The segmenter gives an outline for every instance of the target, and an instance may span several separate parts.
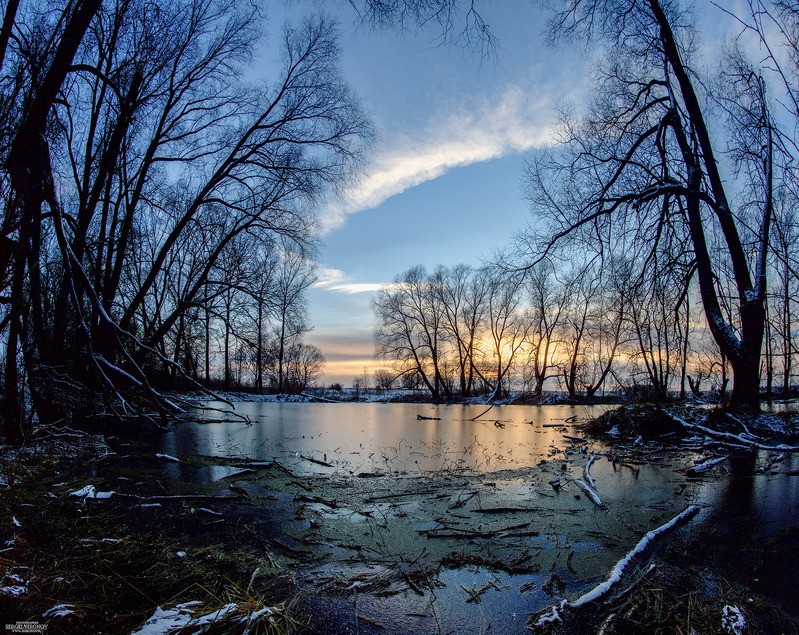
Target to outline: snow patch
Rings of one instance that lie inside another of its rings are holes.
[[[4,584],[4,586],[0,587],[0,594],[15,596],[19,597],[28,593],[28,583],[23,578],[16,574],[8,572],[4,574],[0,579],[0,583]]]
[[[236,611],[237,607],[236,603],[230,603],[217,610],[210,613],[191,620],[190,625],[193,626],[204,626],[212,624],[232,612]]]
[[[75,609],[74,605],[68,604],[58,604],[45,611],[42,615],[42,617],[49,618],[58,618],[65,617],[72,614],[75,614]]]
[[[87,485],[82,488],[78,490],[72,492],[68,495],[72,496],[84,498],[94,498],[96,494],[96,488],[92,485]]]
[[[739,607],[732,605],[725,605],[722,610],[722,620],[721,624],[722,630],[730,635],[743,635],[746,625],[742,611]]]
[[[192,628],[197,627],[193,632],[205,632],[205,628],[217,622],[229,614],[236,611],[238,606],[234,603],[230,603],[205,615],[195,616],[193,607],[202,603],[198,601],[193,601],[176,605],[175,607],[165,609],[159,606],[148,620],[137,630],[133,631],[130,635],[168,635],[179,632],[188,627]]]
[[[181,462],[181,460],[171,455],[159,453],[156,453],[154,457],[169,461],[176,462]]]
[[[548,625],[556,623],[562,620],[560,613],[568,604],[568,600],[564,600],[558,605],[552,606],[550,610],[543,613],[535,623],[534,627],[540,629]]]
[[[116,492],[112,491],[97,491],[94,485],[87,485],[80,489],[72,492],[68,495],[88,499],[108,499]]]
[[[191,613],[186,607],[177,607],[169,609],[163,609],[159,606],[148,620],[143,624],[141,628],[131,633],[131,635],[168,635],[172,632],[181,629],[187,625],[191,619]]]

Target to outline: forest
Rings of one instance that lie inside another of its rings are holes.
[[[0,41],[2,136],[3,248],[0,257],[3,292],[3,417],[6,437],[19,443],[35,418],[41,423],[104,412],[122,416],[141,413],[174,414],[179,407],[161,394],[161,388],[210,382],[211,349],[222,340],[222,385],[230,385],[242,354],[250,356],[258,388],[268,383],[280,391],[313,380],[323,356],[301,341],[306,328],[302,292],[313,280],[313,202],[350,175],[370,134],[369,124],[337,70],[337,51],[332,22],[312,18],[283,32],[278,75],[266,86],[247,79],[246,69],[259,35],[259,9],[232,1],[195,0],[176,3],[87,0],[58,5],[7,2]]]

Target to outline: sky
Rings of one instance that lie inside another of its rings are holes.
[[[496,39],[495,53],[487,57],[460,46],[437,44],[437,29],[373,29],[359,24],[348,2],[331,1],[321,6],[339,23],[343,75],[371,117],[378,137],[367,159],[365,175],[339,198],[318,209],[322,242],[317,283],[309,290],[310,321],[314,327],[305,340],[319,347],[328,360],[320,384],[339,382],[348,386],[363,370],[389,367],[391,363],[374,359],[372,299],[378,288],[413,265],[478,264],[504,245],[530,221],[530,212],[522,196],[522,172],[526,156],[553,142],[558,108],[583,101],[590,83],[591,55],[577,46],[552,48],[542,34],[546,16],[529,1],[487,0],[477,5]],[[320,6],[318,2],[295,0],[279,6],[270,23],[297,19]]]
[[[378,136],[367,158],[364,176],[319,211],[321,240],[317,283],[309,290],[309,320],[314,327],[305,340],[319,347],[328,360],[320,384],[338,382],[347,385],[366,368],[371,371],[391,364],[374,358],[372,299],[380,286],[417,263],[432,269],[438,264],[479,263],[505,244],[527,223],[529,211],[522,197],[521,178],[525,155],[551,142],[558,107],[576,99],[585,83],[585,66],[578,51],[553,50],[544,44],[542,17],[529,2],[486,2],[480,12],[497,40],[494,54],[488,57],[458,45],[439,45],[437,29],[376,30],[359,24],[348,3],[328,3],[325,9],[339,24],[342,73],[371,119]],[[296,1],[273,9],[269,22],[278,28],[283,21],[299,19],[320,4]]]

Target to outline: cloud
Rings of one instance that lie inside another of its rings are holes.
[[[324,233],[343,225],[348,215],[377,207],[391,197],[420,184],[440,177],[452,168],[490,160],[550,144],[554,138],[554,126],[549,121],[551,110],[549,102],[544,99],[534,100],[530,94],[517,87],[511,87],[496,101],[485,101],[469,112],[463,110],[435,118],[426,128],[393,140],[377,151],[365,177],[345,191],[340,200],[330,205],[322,216]]]
[[[349,295],[368,292],[377,292],[385,283],[369,283],[351,282],[344,271],[337,269],[320,267],[317,271],[317,280],[312,286],[316,288],[324,289],[329,291],[345,293]]]

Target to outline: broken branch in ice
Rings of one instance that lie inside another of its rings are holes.
[[[180,459],[168,454],[157,453],[156,452],[155,457],[160,459],[169,461],[174,462],[181,462]]]
[[[592,454],[589,459],[583,470],[584,480],[592,489],[596,490],[596,485],[594,480],[590,474],[590,470],[591,466],[596,460],[596,456]]]
[[[605,509],[606,507],[599,496],[593,488],[587,483],[581,479],[579,479],[574,481],[577,486],[588,496],[595,505],[601,509]]]

